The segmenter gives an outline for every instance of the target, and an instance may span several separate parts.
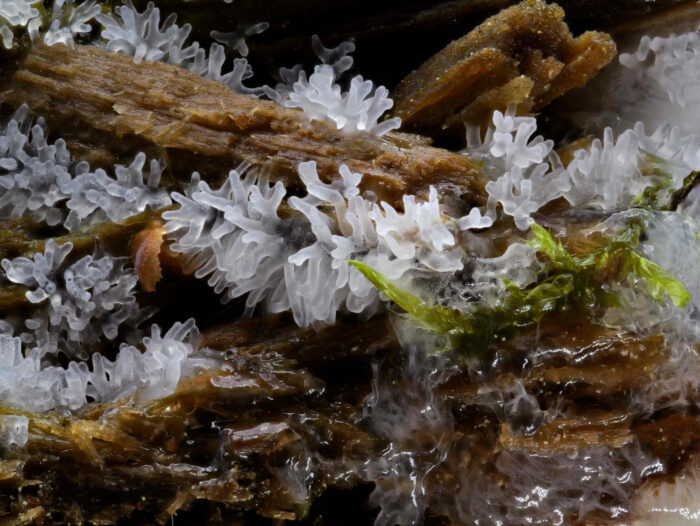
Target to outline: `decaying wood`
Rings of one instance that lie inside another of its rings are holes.
[[[193,170],[220,177],[242,160],[257,166],[264,165],[273,181],[280,180],[291,190],[301,187],[295,166],[302,161],[316,161],[320,177],[328,181],[336,176],[341,163],[363,175],[362,189],[373,192],[381,199],[400,207],[404,194],[424,194],[430,185],[460,188],[469,202],[484,203],[484,185],[477,168],[467,157],[427,146],[405,134],[388,134],[381,139],[369,134],[348,135],[323,122],[308,123],[301,112],[235,93],[223,84],[198,76],[178,67],[159,63],[135,64],[132,57],[108,52],[95,47],[57,45],[52,47],[34,46],[16,72],[0,86],[0,99],[15,105],[26,103],[70,140],[71,129],[78,137],[93,129],[119,144],[121,136],[163,151],[171,161],[171,168],[187,179]]]
[[[475,118],[479,124],[484,115],[483,106],[504,111],[508,105],[516,105],[521,113],[540,109],[572,88],[582,86],[615,57],[615,44],[608,34],[597,32],[587,32],[577,38],[573,37],[564,21],[564,11],[555,4],[547,4],[540,0],[527,0],[495,15],[460,39],[454,41],[405,78],[393,92],[395,102],[394,115],[401,117],[407,129],[433,132],[458,127],[466,119]]]
[[[357,482],[357,477],[347,471],[347,462],[360,462],[381,450],[382,442],[356,425],[362,410],[346,402],[331,403],[323,398],[323,382],[303,369],[297,370],[274,354],[266,356],[229,356],[223,370],[211,369],[182,381],[173,395],[140,408],[117,404],[98,407],[75,418],[29,414],[29,436],[22,466],[0,465],[0,474],[9,488],[23,488],[28,497],[16,502],[16,515],[37,504],[72,523],[84,521],[116,523],[122,517],[139,524],[139,516],[158,517],[160,523],[198,499],[232,510],[250,510],[256,515],[273,519],[303,518],[312,500],[329,486],[347,487]],[[307,469],[314,482],[304,493],[290,492],[288,477],[298,475],[294,469]],[[17,414],[12,409],[0,406],[0,414]]]
[[[300,328],[293,321],[290,316],[285,314],[245,319],[228,324],[207,329],[203,334],[202,346],[223,350],[236,347],[240,353],[251,356],[274,352],[303,366],[319,367],[325,364],[342,361],[351,356],[368,357],[383,351],[392,351],[398,348],[396,337],[386,317],[380,316],[359,324],[356,319],[339,319],[335,324],[320,328]]]
[[[612,448],[620,447],[631,442],[633,438],[630,428],[630,419],[624,412],[602,413],[590,412],[585,415],[556,420],[542,425],[535,433],[528,435],[514,435],[508,424],[502,424],[499,440],[503,447],[510,450],[521,449],[540,455],[563,453],[572,453],[584,448],[605,446]]]

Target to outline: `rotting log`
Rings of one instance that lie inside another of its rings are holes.
[[[363,175],[362,188],[400,208],[404,194],[425,194],[430,185],[460,189],[465,200],[472,204],[484,204],[485,198],[484,183],[475,164],[465,156],[425,145],[425,141],[407,134],[390,133],[380,138],[367,133],[348,135],[323,122],[309,122],[300,111],[239,94],[219,82],[201,77],[176,66],[159,63],[134,64],[132,57],[87,46],[37,46],[32,48],[17,70],[0,87],[0,99],[13,105],[27,104],[70,142],[73,135],[79,141],[87,135],[104,139],[104,144],[127,141],[162,152],[169,160],[174,173],[186,180],[192,171],[200,171],[204,177],[220,177],[240,162],[265,167],[272,181],[282,181],[289,190],[302,187],[295,168],[300,161],[315,161],[321,178],[327,181],[336,177],[341,163]]]

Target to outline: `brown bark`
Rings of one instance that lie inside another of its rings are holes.
[[[301,112],[239,94],[218,82],[198,76],[178,67],[159,63],[134,64],[132,57],[108,52],[95,47],[57,45],[52,47],[36,46],[32,48],[18,70],[0,86],[0,98],[14,105],[26,103],[71,141],[71,137],[82,142],[86,134],[108,144],[129,141],[146,148],[162,150],[170,159],[174,173],[187,177],[192,170],[221,176],[241,161],[268,168],[271,180],[281,180],[290,189],[301,187],[295,167],[301,161],[316,161],[320,177],[326,180],[336,177],[341,163],[363,175],[362,186],[393,205],[400,206],[403,194],[423,194],[430,185],[461,188],[469,202],[484,203],[485,195],[477,167],[465,156],[426,146],[424,140],[403,134],[391,133],[381,138],[368,134],[347,135],[322,122],[308,122]]]

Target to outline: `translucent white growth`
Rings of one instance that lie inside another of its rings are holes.
[[[318,65],[308,79],[302,71],[284,103],[288,107],[302,109],[310,120],[323,120],[333,123],[340,130],[350,133],[366,131],[380,136],[400,126],[400,118],[393,118],[379,123],[380,116],[393,106],[393,102],[388,96],[388,90],[381,85],[375,89],[371,80],[364,81],[360,75],[351,80],[349,89],[345,94],[336,82],[336,74],[332,65]]]
[[[561,170],[550,171],[550,166],[546,164],[539,164],[532,168],[525,170],[519,167],[514,167],[496,180],[487,183],[486,188],[489,195],[489,207],[493,209],[496,202],[501,204],[505,213],[513,217],[516,225],[520,230],[528,230],[531,219],[531,215],[547,203],[565,194],[570,188],[570,180],[568,174]]]
[[[144,153],[138,154],[129,167],[115,166],[115,178],[109,176],[101,169],[92,172],[86,162],[74,164],[62,138],[51,144],[46,139],[47,131],[41,118],[33,125],[28,113],[27,105],[23,105],[14,114],[4,128],[0,130],[0,219],[30,218],[54,226],[62,223],[68,230],[77,231],[101,221],[120,221],[149,208],[159,208],[170,204],[170,198],[167,192],[158,188],[162,170],[157,162],[152,159],[147,183],[143,182]]]
[[[75,5],[75,0],[54,0],[53,5],[51,18],[49,22],[49,27],[43,37],[45,43],[50,46],[59,43],[68,45],[74,43],[75,36],[91,32],[92,28],[88,23],[94,19],[96,15],[101,14],[101,9],[96,0],[86,0],[79,5]]]
[[[523,451],[502,451],[495,462],[496,468],[502,475],[498,480],[507,480],[502,485],[492,480],[485,495],[474,492],[472,496],[467,495],[468,487],[465,483],[457,496],[460,521],[483,517],[485,523],[495,511],[502,518],[503,524],[536,524],[541,517],[547,517],[554,524],[571,524],[597,514],[615,519],[629,512],[629,497],[641,478],[642,474],[651,474],[659,470],[659,465],[634,442],[620,448],[593,447],[581,449],[573,454],[536,455]],[[475,472],[464,474],[479,477]]]
[[[467,146],[464,152],[472,158],[484,162],[486,173],[492,177],[497,177],[514,168],[524,170],[530,167],[544,162],[551,152],[553,147],[553,141],[549,140],[545,141],[542,136],[531,137],[537,130],[536,118],[530,117],[517,117],[511,111],[504,114],[499,111],[494,111],[492,118],[492,125],[488,127],[483,141],[481,137],[481,128],[477,126],[470,126],[467,130]]]
[[[501,256],[490,258],[479,257],[470,259],[462,272],[463,276],[461,280],[450,280],[439,291],[437,295],[441,298],[441,304],[458,310],[465,311],[473,307],[476,301],[479,305],[494,308],[499,306],[507,292],[504,282],[504,278],[523,288],[537,282],[537,273],[540,269],[542,264],[538,262],[534,249],[525,243],[512,243]]]
[[[636,122],[642,122],[650,129],[655,129],[665,123],[680,127],[683,134],[700,134],[699,120],[700,116],[700,96],[695,88],[700,80],[700,37],[696,30],[685,34],[660,37],[652,34],[642,37],[628,53],[620,53],[618,61],[605,68],[599,77],[589,85],[579,107],[571,111],[568,117],[583,128],[603,131],[604,126],[611,126],[617,134],[634,127]],[[662,32],[665,27],[657,26],[652,31]]]
[[[76,231],[96,223],[108,221],[118,222],[144,211],[149,208],[156,209],[169,205],[171,201],[169,194],[159,186],[162,169],[157,160],[151,160],[146,184],[143,179],[143,170],[146,159],[145,154],[139,152],[129,166],[116,165],[115,170],[115,178],[110,177],[102,168],[91,172],[87,163],[79,163],[75,168],[75,176],[61,184],[61,191],[69,197],[66,206],[70,211],[65,222],[65,227],[72,231]]]
[[[447,272],[457,270],[462,267],[461,259],[463,254],[452,233],[445,225],[440,211],[437,190],[431,186],[428,201],[417,201],[415,196],[403,196],[404,213],[399,214],[389,204],[384,202],[380,206],[374,206],[368,216],[375,222],[377,234],[389,251],[396,259],[406,261],[417,260],[420,264],[428,269],[439,272]]]
[[[0,415],[0,450],[7,450],[17,448],[22,448],[26,445],[28,438],[28,428],[29,420],[26,416],[12,415]]]
[[[0,217],[5,219],[29,217],[37,221],[45,221],[52,226],[57,224],[63,219],[62,203],[67,197],[60,189],[61,184],[70,178],[68,171],[71,161],[65,142],[61,138],[51,145],[47,140],[44,123],[41,118],[33,125],[26,105],[22,105],[13,115],[5,127],[0,130]]]
[[[252,68],[246,59],[238,58],[233,60],[233,69],[227,73],[222,73],[226,58],[224,46],[214,43],[210,47],[208,58],[205,50],[199,48],[196,42],[192,47],[195,52],[181,56],[172,53],[170,59],[182,67],[201,76],[209,78],[225,84],[239,93],[256,97],[260,96],[263,92],[263,88],[250,88],[244,85],[243,81],[253,77]]]
[[[163,337],[158,327],[154,325],[151,336],[143,339],[143,352],[132,346],[123,345],[112,363],[99,353],[93,357],[92,372],[85,362],[70,362],[67,368],[51,366],[42,368],[40,359],[34,353],[23,354],[21,338],[0,335],[0,401],[33,412],[43,412],[57,410],[64,412],[77,411],[92,401],[99,404],[129,398],[139,401],[165,397],[174,391],[190,357],[199,346],[199,334],[192,319],[182,324],[177,322]]]
[[[215,191],[202,181],[197,183],[190,195],[173,194],[173,199],[181,205],[181,209],[166,212],[163,217],[167,220],[165,230],[175,236],[177,240],[171,248],[188,256],[190,268],[196,271],[195,275],[200,278],[210,275],[208,282],[218,293],[225,291],[227,300],[252,292],[248,299],[248,307],[253,308],[259,301],[266,300],[266,307],[275,313],[289,308],[284,289],[284,261],[287,250],[281,233],[282,223],[276,211],[286,191],[280,181],[271,187],[263,177],[259,181],[251,171],[244,178],[239,171],[233,170],[222,187]]]
[[[670,180],[671,189],[679,189],[682,185],[684,178],[693,170],[700,168],[700,161],[698,143],[695,137],[682,137],[678,129],[665,125],[656,130],[651,136],[647,136],[642,123],[638,123],[633,129],[625,131],[615,139],[610,128],[606,128],[602,141],[595,139],[589,149],[581,149],[576,151],[567,169],[571,182],[571,191],[566,193],[564,197],[574,206],[607,210],[629,206],[647,187],[657,182],[651,176],[655,167],[659,167]]]
[[[622,53],[618,59],[623,66],[638,71],[637,82],[655,84],[666,92],[671,103],[684,108],[693,106],[700,102],[700,96],[697,92],[696,86],[700,76],[700,37],[695,31],[679,35],[674,35],[667,37],[655,37],[643,36],[636,51],[632,53]]]
[[[39,10],[32,6],[38,3],[36,0],[3,0],[0,3],[0,38],[4,47],[9,50],[14,44],[14,37],[13,28],[22,27],[27,27],[32,38],[38,35],[38,29],[41,23]]]
[[[552,151],[553,142],[544,140],[542,136],[532,137],[537,128],[536,120],[531,117],[517,117],[510,113],[503,114],[497,110],[492,117],[493,124],[487,130],[482,141],[480,127],[469,127],[467,134],[467,147],[464,152],[471,157],[484,163],[484,173],[493,179],[487,183],[486,188],[489,198],[488,217],[493,217],[497,203],[500,203],[505,213],[513,217],[517,226],[522,230],[528,229],[531,215],[548,202],[559,197],[570,188],[568,176],[560,170],[552,170],[546,159],[555,157]],[[488,219],[475,216],[470,220],[464,219],[459,225],[486,224]]]
[[[454,420],[449,408],[437,387],[456,372],[444,355],[430,354],[413,340],[404,347],[404,360],[399,370],[387,370],[373,363],[372,393],[365,400],[363,411],[366,424],[390,445],[377,458],[369,459],[361,468],[360,474],[375,485],[370,498],[370,504],[380,510],[375,521],[375,526],[410,526],[422,523],[427,505],[426,476],[447,457],[451,438],[454,434]]]
[[[354,60],[351,55],[356,49],[355,44],[350,41],[344,41],[334,48],[326,48],[318,35],[312,35],[312,48],[322,63],[332,66],[337,78],[352,67]]]
[[[262,33],[269,28],[269,23],[265,22],[261,22],[253,25],[239,25],[236,31],[224,33],[217,31],[211,31],[210,35],[213,39],[229,48],[238,52],[243,58],[248,55],[249,50],[245,40],[248,37]]]
[[[120,327],[125,324],[133,326],[143,318],[135,298],[136,276],[124,269],[122,261],[109,256],[102,257],[86,256],[67,266],[62,263],[72,248],[72,243],[57,245],[53,240],[49,240],[43,253],[36,253],[31,259],[23,257],[2,260],[2,266],[9,281],[27,287],[26,297],[33,303],[47,302],[34,317],[26,320],[25,324],[29,332],[22,334],[22,340],[31,345],[38,356],[62,352],[70,357],[83,357],[87,346],[97,344],[102,338],[115,339]]]
[[[323,44],[318,35],[312,35],[312,47],[317,56],[323,64],[331,66],[337,78],[339,78],[352,67],[354,61],[351,55],[355,50],[355,46],[353,42],[349,41],[342,42],[334,48],[326,48]],[[302,64],[297,64],[291,68],[283,67],[279,69],[279,77],[281,82],[276,85],[274,89],[268,86],[264,86],[264,92],[270,99],[282,104],[288,99],[289,95],[294,89],[294,84],[299,80],[302,75],[306,75]]]
[[[308,192],[304,198],[293,196],[288,199],[289,207],[301,213],[297,217],[282,219],[276,212],[286,192],[280,182],[271,187],[264,177],[258,178],[250,172],[245,177],[238,171],[232,171],[226,183],[216,192],[203,182],[198,182],[190,195],[173,194],[181,209],[164,213],[166,231],[176,240],[171,249],[186,255],[197,277],[209,276],[209,284],[218,292],[225,292],[224,300],[248,294],[247,305],[249,310],[262,303],[271,312],[291,310],[298,324],[304,326],[317,322],[333,322],[338,310],[369,314],[379,307],[379,295],[363,276],[347,263],[347,259],[361,259],[395,280],[412,268],[444,272],[461,269],[463,254],[450,230],[443,223],[435,190],[431,190],[428,202],[418,202],[412,195],[404,198],[405,214],[400,214],[387,204],[382,207],[361,197],[358,188],[361,176],[341,166],[339,179],[329,184],[321,182],[312,162],[299,164],[300,177]]]
[[[552,151],[552,143],[539,136],[531,140],[536,124],[534,119],[508,116],[494,111],[493,124],[487,131],[484,141],[481,141],[478,128],[469,130],[466,154],[484,163],[485,173],[495,179],[485,186],[490,199],[486,216],[492,217],[498,202],[506,214],[512,216],[520,230],[527,229],[533,213],[552,200],[563,197],[574,207],[612,211],[629,207],[643,192],[646,188],[659,182],[658,177],[663,177],[670,189],[680,189],[684,179],[691,171],[700,169],[700,141],[694,136],[684,136],[679,128],[664,124],[648,136],[642,123],[637,123],[633,129],[626,130],[616,138],[610,128],[605,129],[602,141],[596,138],[589,147],[576,150],[570,163],[564,168],[556,153]],[[464,219],[463,223],[469,225],[469,221]]]
[[[133,56],[135,62],[139,63],[143,60],[169,62],[170,53],[183,53],[183,47],[191,29],[190,23],[180,27],[175,24],[177,16],[173,13],[165,19],[161,28],[160,21],[160,10],[150,1],[144,13],[139,13],[130,0],[126,0],[125,5],[114,7],[114,14],[99,14],[96,18],[105,27],[100,36],[106,41],[105,48],[110,51],[126,53]]]
[[[72,242],[58,245],[51,238],[46,244],[44,253],[36,253],[32,258],[20,257],[12,260],[3,259],[1,264],[5,272],[6,278],[15,283],[20,284],[30,289],[26,294],[27,299],[33,303],[41,303],[57,292],[57,272],[72,249]]]
[[[482,214],[481,210],[477,207],[473,207],[467,215],[458,219],[458,225],[460,230],[466,230],[486,228],[491,226],[495,219],[487,214]]]
[[[132,55],[136,64],[144,60],[159,61],[180,66],[192,72],[223,83],[240,93],[257,97],[263,93],[263,88],[249,88],[243,85],[243,81],[253,76],[252,68],[245,59],[235,59],[232,70],[224,74],[223,67],[226,61],[225,48],[218,44],[212,44],[208,53],[197,42],[184,46],[191,31],[191,24],[186,24],[181,27],[176,24],[176,14],[170,14],[160,26],[160,11],[151,1],[143,13],[137,11],[130,0],[126,0],[125,5],[116,7],[115,14],[101,14],[96,17],[105,27],[101,35],[108,50]],[[266,28],[265,22],[251,27],[250,30],[258,33]],[[238,42],[238,47],[245,46],[244,42]]]

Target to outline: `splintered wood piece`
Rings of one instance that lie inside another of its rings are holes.
[[[592,412],[585,415],[555,420],[544,424],[534,433],[529,435],[514,435],[508,423],[502,424],[499,440],[502,446],[507,450],[523,449],[535,454],[551,454],[577,451],[584,448],[606,446],[612,448],[620,447],[631,442],[633,438],[630,428],[631,419],[623,412],[599,413]]]
[[[455,127],[474,113],[470,106],[477,100],[489,100],[493,105],[491,110],[505,110],[508,105],[516,105],[522,113],[539,109],[572,88],[582,86],[615,57],[616,45],[608,34],[597,32],[587,32],[575,39],[563,21],[564,12],[559,6],[538,0],[527,0],[495,15],[460,39],[451,43],[402,80],[393,93],[395,104],[393,114],[401,117],[406,129],[436,132]],[[531,84],[512,81],[521,76],[531,79]]]
[[[427,146],[423,141],[401,133],[390,133],[381,138],[367,133],[346,134],[323,122],[309,122],[302,112],[239,94],[219,82],[201,77],[176,66],[159,63],[134,64],[132,57],[89,46],[37,45],[31,49],[17,71],[0,86],[0,99],[14,105],[27,104],[67,140],[81,141],[87,136],[106,145],[126,141],[163,152],[175,173],[187,181],[192,170],[200,171],[204,177],[220,178],[241,161],[266,168],[272,181],[281,181],[289,188],[302,188],[296,166],[303,161],[315,161],[321,178],[328,182],[337,177],[340,165],[345,164],[353,171],[363,174],[362,188],[401,208],[403,194],[424,194],[431,185],[460,189],[467,200],[475,204],[485,203],[484,183],[476,166],[466,156]]]

